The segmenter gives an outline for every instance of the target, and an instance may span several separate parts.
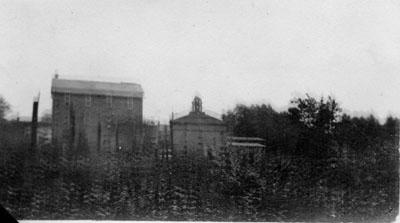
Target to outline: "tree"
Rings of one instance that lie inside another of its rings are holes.
[[[294,106],[290,107],[288,111],[289,111],[290,118],[301,130],[298,144],[296,149],[299,154],[307,155],[318,159],[332,155],[336,153],[332,146],[333,138],[339,121],[341,116],[341,109],[335,99],[334,99],[329,96],[326,101],[322,96],[319,101],[312,97],[306,94],[306,98],[294,98],[291,102]]]
[[[5,116],[10,110],[10,105],[1,95],[0,97],[0,122],[4,121],[5,120]]]
[[[261,104],[263,105],[253,105],[249,106],[241,105],[237,105],[233,111],[229,111],[221,117],[226,124],[230,132],[237,136],[250,137],[254,137],[267,138],[267,135],[271,133],[274,128],[275,128],[277,123],[274,123],[274,118],[279,114],[269,105]]]
[[[289,112],[295,120],[301,122],[305,126],[310,129],[316,129],[326,134],[331,134],[336,125],[340,118],[341,109],[335,99],[334,99],[329,96],[326,102],[323,97],[318,101],[314,98],[306,94],[306,98],[296,98],[291,101],[291,103],[296,106],[289,108]]]

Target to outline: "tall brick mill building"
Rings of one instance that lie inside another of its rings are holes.
[[[52,108],[52,139],[53,143],[64,151],[70,148],[85,148],[90,153],[99,153],[112,152],[118,149],[130,149],[140,143],[140,130],[142,122],[143,112],[143,91],[141,85],[133,83],[119,83],[88,81],[59,79],[57,74],[52,81],[51,91],[53,103]]]

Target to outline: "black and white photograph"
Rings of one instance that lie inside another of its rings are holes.
[[[237,0],[0,0],[0,219],[7,218],[7,222],[35,223],[144,222],[399,222],[400,40],[400,1],[349,0]]]

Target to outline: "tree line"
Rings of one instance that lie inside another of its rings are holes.
[[[367,117],[353,117],[344,113],[335,99],[330,97],[317,99],[307,95],[305,97],[293,99],[287,111],[278,112],[268,105],[239,105],[233,110],[222,116],[232,132],[237,136],[258,137],[267,139],[267,146],[273,159],[278,159],[285,164],[277,167],[281,176],[280,180],[290,185],[292,196],[291,203],[296,207],[287,209],[286,214],[295,215],[306,214],[297,220],[308,219],[313,215],[317,219],[324,219],[346,221],[373,221],[379,219],[394,219],[398,212],[399,152],[399,119],[389,116],[382,125],[372,114]],[[262,168],[257,170],[261,174],[266,172]],[[272,165],[267,161],[264,165]]]

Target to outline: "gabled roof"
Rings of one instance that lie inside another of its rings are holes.
[[[73,80],[60,79],[52,79],[52,83],[51,92],[54,93],[64,93],[79,94],[102,95],[119,96],[126,97],[130,97],[143,98],[143,90],[140,84],[132,83],[126,83],[104,82],[93,81]]]
[[[224,125],[224,123],[220,120],[211,116],[208,115],[203,112],[190,112],[188,115],[181,117],[172,121],[173,124],[198,124],[205,125],[203,124],[220,125]]]

